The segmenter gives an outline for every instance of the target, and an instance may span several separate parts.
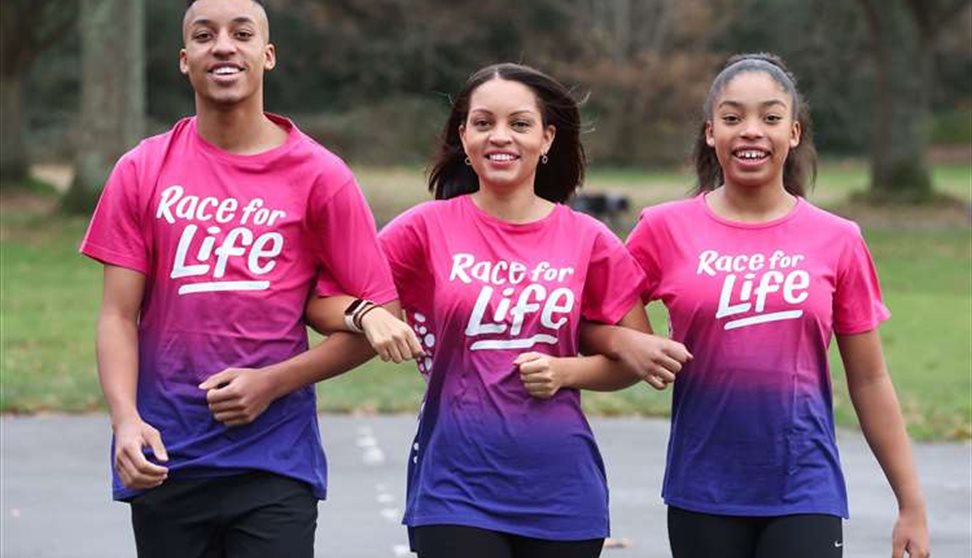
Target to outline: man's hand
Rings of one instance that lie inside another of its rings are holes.
[[[528,393],[533,397],[539,399],[551,399],[566,382],[562,371],[557,365],[558,358],[535,352],[529,352],[518,355],[514,362],[519,370],[521,380]]]
[[[229,368],[211,376],[198,386],[205,391],[209,408],[216,420],[227,426],[238,426],[252,423],[278,396],[275,392],[272,376],[264,369]]]
[[[424,352],[416,335],[409,325],[397,318],[385,309],[379,306],[367,313],[361,320],[362,328],[370,344],[383,361],[392,361],[396,363],[400,363],[413,358],[424,356]]]
[[[683,365],[692,359],[692,356],[683,344],[663,337],[631,330],[623,330],[622,334],[630,339],[624,343],[625,349],[619,353],[620,359],[641,378],[655,389],[663,390],[671,383],[675,381],[676,376],[681,370]]]
[[[168,461],[167,453],[158,430],[141,420],[141,418],[137,417],[123,421],[114,427],[115,446],[114,451],[114,466],[125,488],[142,490],[156,487],[166,480],[169,468],[148,461],[142,448],[150,447],[156,460],[163,463]]]

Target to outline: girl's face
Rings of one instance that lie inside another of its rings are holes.
[[[551,125],[544,126],[539,102],[534,92],[527,86],[521,83],[497,78],[489,80],[475,89],[470,96],[470,108],[465,122],[459,126],[459,134],[464,149],[479,180],[481,188],[508,191],[524,188],[533,189],[537,165],[542,155],[550,149],[555,135],[555,127]]]
[[[801,124],[793,118],[793,99],[769,74],[759,71],[749,71],[738,74],[727,83],[713,105],[712,118],[706,125],[706,143],[715,150],[723,175],[726,187],[783,187],[782,179],[784,164],[790,150],[800,145]]]

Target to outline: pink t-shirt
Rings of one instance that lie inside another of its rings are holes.
[[[319,497],[325,496],[326,470],[316,422],[315,395],[310,386],[275,401],[253,424],[228,429],[213,419],[198,383],[228,367],[261,367],[287,359],[307,349],[304,309],[317,275],[328,275],[347,293],[385,303],[396,298],[390,272],[378,246],[373,218],[349,169],[340,159],[300,132],[288,119],[267,115],[289,132],[285,144],[252,157],[229,154],[204,141],[197,133],[195,117],[181,120],[167,133],[147,139],[120,159],[109,178],[80,249],[84,254],[104,263],[130,268],[147,276],[139,324],[138,406],[144,420],[160,429],[170,457],[170,474],[173,478],[214,476],[255,469],[281,473],[310,483]],[[115,477],[115,498],[133,496]]]
[[[702,196],[645,209],[627,244],[648,275],[643,300],[661,300],[669,310],[672,337],[686,344],[695,357],[678,376],[674,386],[671,435],[663,495],[668,504],[698,512],[735,515],[771,515],[818,513],[847,516],[846,493],[835,440],[828,352],[832,334],[853,334],[872,330],[890,314],[882,302],[876,271],[857,225],[819,209],[800,198],[790,214],[768,223],[748,224],[728,221],[712,213]]]
[[[422,204],[401,215],[381,231],[379,237],[390,264],[408,320],[418,332],[430,356],[418,365],[429,382],[410,461],[405,523],[411,527],[440,523],[459,524],[548,539],[586,539],[608,535],[607,491],[603,465],[576,390],[561,390],[552,400],[535,400],[527,394],[513,361],[521,352],[536,351],[557,356],[576,356],[581,319],[615,324],[636,304],[643,273],[618,239],[602,223],[559,204],[545,217],[529,224],[512,224],[493,217],[476,206],[469,195]]]

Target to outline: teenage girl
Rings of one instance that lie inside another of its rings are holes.
[[[762,54],[734,56],[714,80],[706,100],[694,158],[700,188],[696,197],[645,209],[627,245],[648,275],[642,299],[662,301],[669,310],[672,336],[696,354],[675,380],[670,441],[662,496],[668,506],[670,543],[675,558],[716,557],[839,557],[843,551],[842,518],[848,518],[847,495],[836,444],[828,352],[831,336],[836,336],[852,399],[864,434],[897,497],[899,513],[892,537],[893,557],[930,555],[926,512],[900,408],[886,367],[877,328],[888,316],[874,266],[857,225],[811,205],[803,198],[815,175],[816,161],[808,111],[792,76],[777,57]],[[639,352],[631,343],[625,350]]]

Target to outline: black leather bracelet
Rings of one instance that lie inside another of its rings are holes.
[[[378,308],[377,304],[369,302],[369,305],[358,312],[354,319],[357,326],[363,331],[363,323],[362,321],[365,315],[376,308]]]
[[[357,319],[357,314],[361,312],[366,306],[372,303],[364,299],[356,299],[344,310],[344,319],[345,323],[350,330],[357,333],[361,333],[363,332]]]

